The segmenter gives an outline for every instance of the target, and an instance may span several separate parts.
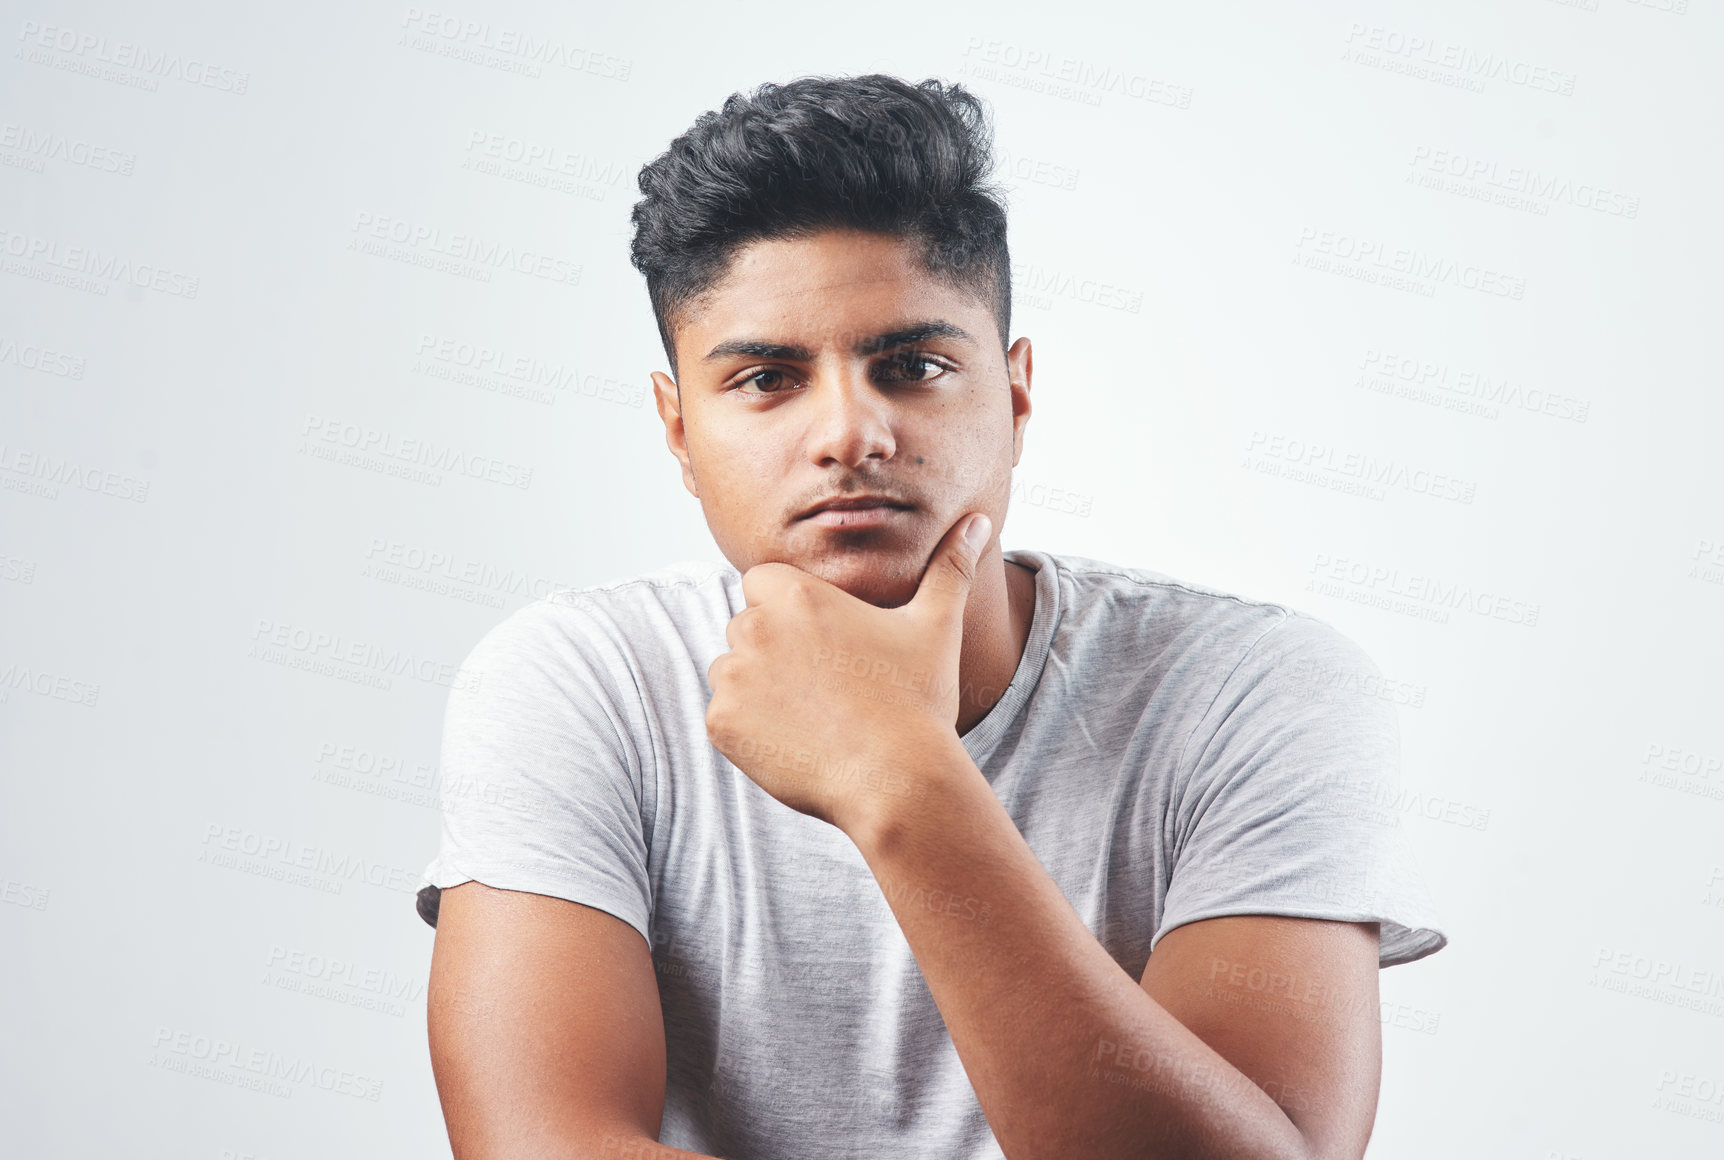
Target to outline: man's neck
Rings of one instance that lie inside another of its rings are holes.
[[[962,736],[980,722],[1001,698],[1020,664],[1034,616],[1036,593],[1036,572],[1028,567],[1007,561],[997,550],[979,560],[977,576],[966,603],[959,676],[960,698],[957,732]]]

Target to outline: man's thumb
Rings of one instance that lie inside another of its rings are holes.
[[[935,593],[937,598],[928,603],[956,604],[960,609],[966,601],[976,573],[979,555],[991,536],[991,520],[986,514],[977,513],[953,526],[931,561],[918,590],[919,602],[929,592]]]

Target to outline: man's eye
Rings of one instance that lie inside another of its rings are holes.
[[[882,376],[890,381],[911,382],[926,381],[935,376],[928,373],[930,367],[933,371],[943,373],[947,368],[941,363],[927,356],[913,353],[905,353],[888,358],[879,364],[883,372]]]
[[[739,388],[751,384],[758,384],[764,379],[772,384],[770,389],[752,391],[743,393],[754,393],[769,394],[782,393],[781,385],[785,377],[782,372],[771,370],[763,370],[752,374],[736,383]]]

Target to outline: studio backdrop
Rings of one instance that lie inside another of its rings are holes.
[[[861,6],[319,3],[265,6],[31,2],[7,6],[0,72],[0,1153],[15,1157],[294,1160],[448,1155],[424,1033],[432,932],[413,907],[448,792],[438,765],[441,713],[461,660],[493,625],[546,593],[720,555],[664,441],[648,374],[668,368],[628,246],[636,174],[701,112],[762,81],[871,72],[960,82],[988,102],[1011,219],[1013,333],[1034,340],[1033,408],[1002,542],[1138,567],[1311,612],[1358,641],[1382,669],[1360,692],[1394,703],[1402,732],[1402,789],[1370,807],[1403,829],[1452,942],[1440,955],[1381,972],[1384,1082],[1371,1155],[1386,1160],[1696,1160],[1724,1155],[1724,416],[1718,365],[1723,30],[1709,0]]]

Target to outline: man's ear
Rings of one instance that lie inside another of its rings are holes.
[[[1007,352],[1007,368],[1012,400],[1014,432],[1013,436],[1014,450],[1013,467],[1017,466],[1022,454],[1024,431],[1031,413],[1030,392],[1033,369],[1031,342],[1027,337],[1020,337]]]
[[[686,432],[682,415],[679,384],[661,372],[652,372],[651,377],[654,387],[655,405],[665,425],[666,445],[680,463],[685,487],[694,497],[699,498],[698,486],[687,445]]]

